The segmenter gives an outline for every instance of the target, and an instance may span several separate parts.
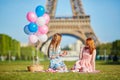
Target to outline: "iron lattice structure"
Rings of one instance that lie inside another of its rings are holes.
[[[86,38],[90,37],[94,39],[96,44],[99,44],[99,41],[94,32],[90,24],[90,16],[85,14],[82,4],[82,1],[80,0],[70,0],[72,11],[73,16],[69,17],[55,17],[57,2],[59,0],[47,0],[46,3],[46,13],[48,13],[51,19],[48,25],[49,29],[49,30],[48,34],[47,34],[49,38],[55,34],[55,33],[68,34],[76,37],[82,41],[84,44],[86,39]]]

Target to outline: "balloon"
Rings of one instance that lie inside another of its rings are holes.
[[[41,27],[39,25],[38,29],[38,33],[41,34],[46,34],[48,31],[48,27],[45,25]]]
[[[35,35],[30,35],[29,37],[29,41],[32,43],[36,43],[38,41],[38,37]]]
[[[38,25],[37,27],[36,23],[31,22],[28,26],[29,31],[32,32],[36,32],[38,29]]]
[[[33,33],[29,31],[28,26],[29,25],[25,25],[24,30],[24,32],[28,35],[33,34]]]
[[[40,5],[36,7],[35,11],[38,17],[43,16],[43,15],[45,12],[45,10],[43,6]]]
[[[50,19],[49,15],[45,13],[43,16],[45,18],[46,24],[48,24],[50,20]]]
[[[36,24],[39,26],[41,26],[45,25],[46,22],[44,17],[38,17],[37,22],[36,20]]]
[[[40,36],[43,35],[40,31],[37,31],[35,34],[36,36]],[[38,29],[39,30],[39,26]]]
[[[43,42],[47,41],[48,38],[46,34],[42,35],[41,35],[38,37],[39,41]]]
[[[31,22],[36,22],[37,18],[36,14],[33,12],[28,12],[26,18],[27,16],[27,20]]]

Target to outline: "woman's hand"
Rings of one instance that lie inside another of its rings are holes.
[[[63,55],[67,55],[67,51],[65,51],[64,50]]]
[[[65,51],[59,56],[66,56],[67,55],[67,51]]]

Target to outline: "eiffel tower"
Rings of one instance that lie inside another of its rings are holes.
[[[84,43],[87,37],[92,37],[95,41],[97,45],[99,42],[99,41],[94,32],[90,24],[90,16],[85,14],[84,9],[83,9],[81,0],[70,0],[71,4],[71,5],[73,16],[71,17],[65,18],[67,17],[63,18],[65,17],[58,17],[60,18],[55,17],[56,8],[57,4],[57,0],[47,0],[46,4],[46,8],[47,12],[45,12],[49,14],[51,19],[49,25],[48,24],[49,28],[48,37],[51,37],[53,34],[58,33],[65,34],[69,34],[77,37]]]
[[[49,29],[49,32],[47,34],[49,39],[51,37],[56,33],[60,33],[62,34],[71,35],[76,37],[82,42],[83,42],[84,45],[85,43],[86,38],[90,37],[94,39],[97,46],[99,43],[99,41],[94,32],[90,24],[90,16],[85,14],[82,4],[81,0],[70,0],[72,11],[73,16],[69,17],[55,17],[57,2],[59,0],[47,0],[46,3],[46,13],[48,13],[50,17],[50,21],[48,25]]]

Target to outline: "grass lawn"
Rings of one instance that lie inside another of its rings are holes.
[[[71,72],[63,73],[55,73],[39,72],[28,72],[27,70],[27,66],[31,65],[33,63],[29,61],[12,61],[10,62],[6,61],[4,62],[0,62],[0,80],[120,80],[120,65],[110,64],[105,64],[104,62],[96,61],[96,69],[102,71],[99,73],[75,73]],[[47,61],[43,61],[39,63],[42,63],[40,64],[44,66],[44,69],[47,69],[49,64],[49,62]],[[69,69],[72,67],[75,62],[65,62]]]

